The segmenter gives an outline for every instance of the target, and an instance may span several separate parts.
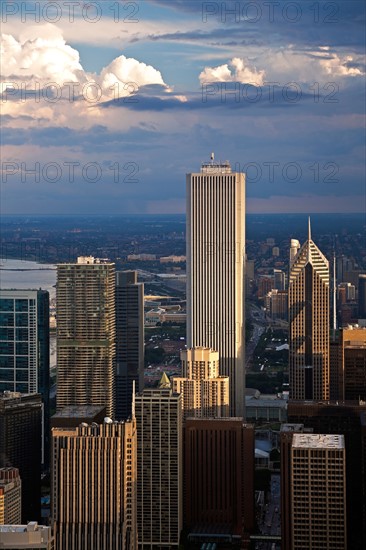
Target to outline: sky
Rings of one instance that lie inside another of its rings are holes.
[[[185,212],[185,174],[198,171],[214,151],[215,161],[229,160],[233,170],[246,173],[247,212],[256,213],[366,212],[365,155],[365,5],[364,0],[321,1],[306,0],[206,1],[193,0],[47,1],[1,1],[1,199],[0,207],[2,215],[77,214],[168,214]]]

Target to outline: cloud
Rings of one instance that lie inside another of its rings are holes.
[[[262,86],[264,82],[265,72],[264,70],[258,70],[254,67],[250,67],[245,59],[236,57],[228,63],[215,67],[207,67],[200,73],[199,78],[201,84],[211,82],[232,82],[249,83],[258,86]]]
[[[138,60],[121,55],[115,59],[98,74],[89,73],[84,70],[80,62],[79,52],[67,44],[58,28],[50,24],[46,24],[37,27],[38,38],[30,38],[35,31],[31,29],[18,40],[12,35],[4,34],[1,38],[2,72],[2,84],[1,91],[7,88],[11,83],[15,85],[21,83],[29,90],[47,87],[52,83],[61,87],[66,84],[75,83],[82,85],[95,84],[95,89],[100,89],[107,100],[132,95],[139,87],[154,84],[158,84],[168,89],[159,70]]]

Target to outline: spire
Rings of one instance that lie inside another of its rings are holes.
[[[160,381],[158,385],[159,389],[164,389],[168,388],[169,389],[171,388],[171,384],[169,379],[166,373],[164,371],[163,373],[160,380]]]
[[[308,218],[308,241],[311,241],[311,228],[310,215]]]

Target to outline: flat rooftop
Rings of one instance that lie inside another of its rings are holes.
[[[344,449],[344,435],[317,434],[295,433],[293,437],[292,444],[292,448],[317,449]]]
[[[52,416],[53,419],[62,418],[93,418],[99,413],[105,410],[105,406],[95,405],[86,405],[82,406],[67,406]]]

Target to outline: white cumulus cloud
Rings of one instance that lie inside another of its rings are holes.
[[[249,83],[258,86],[263,85],[265,74],[265,70],[258,70],[254,67],[251,67],[245,59],[236,57],[227,63],[216,67],[207,67],[200,73],[199,78],[201,84],[212,82],[232,82]]]

